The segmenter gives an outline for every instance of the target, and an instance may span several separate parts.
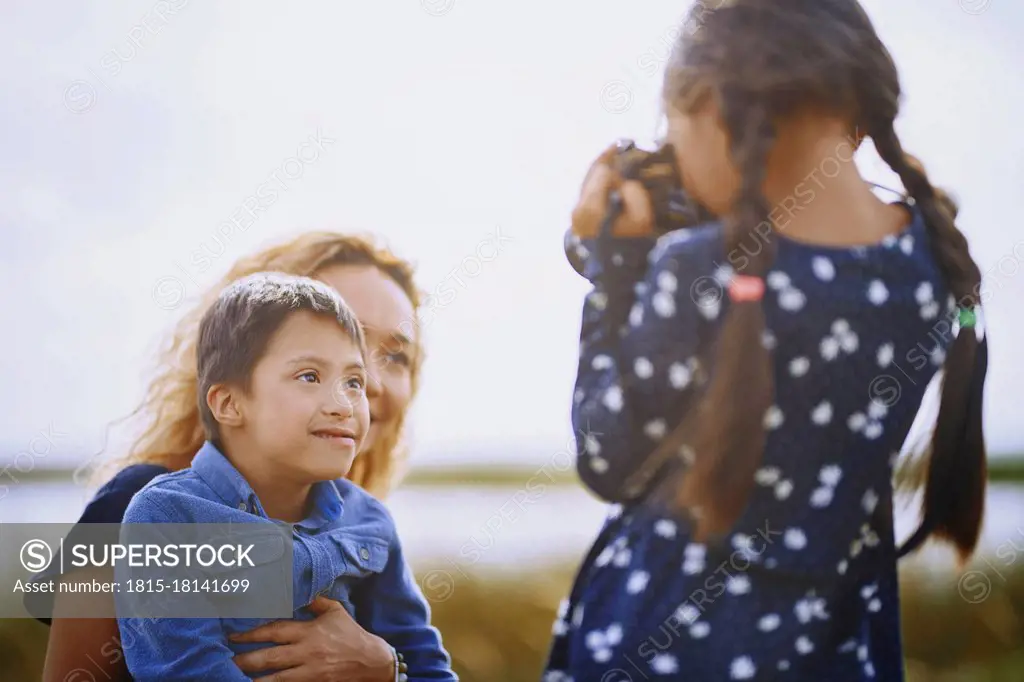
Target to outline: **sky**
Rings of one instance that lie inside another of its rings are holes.
[[[3,292],[0,368],[0,460],[58,433],[50,462],[96,449],[109,422],[130,412],[142,394],[157,344],[198,293],[217,281],[236,258],[309,228],[372,231],[417,264],[420,285],[429,292],[446,285],[458,294],[431,314],[424,333],[428,359],[412,422],[418,464],[547,458],[570,439],[569,408],[577,358],[580,308],[588,286],[566,263],[560,244],[583,175],[594,155],[619,136],[649,142],[658,130],[660,70],[687,3],[647,0],[643,3],[433,0],[375,3],[160,0],[59,4],[21,1],[6,4],[0,28],[3,103],[0,109],[0,282]],[[1024,231],[1011,206],[1024,186],[1024,136],[1016,122],[1022,111],[1024,5],[1010,0],[871,0],[864,3],[901,69],[905,95],[898,131],[938,184],[952,189],[962,204],[960,224],[986,277],[991,354],[986,407],[987,434],[992,451],[1024,451],[1016,393],[1024,383],[1024,327],[1017,312],[1024,290]],[[228,223],[252,196],[270,185],[279,188],[275,203],[244,229]],[[868,151],[858,159],[868,176],[896,187],[898,182]]]

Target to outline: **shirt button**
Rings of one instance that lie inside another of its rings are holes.
[[[369,559],[370,558],[370,554],[367,548],[363,547],[364,548],[360,548],[359,554],[360,556],[364,561]]]
[[[238,504],[238,509],[243,511],[247,511],[247,506],[245,502],[243,501]]]

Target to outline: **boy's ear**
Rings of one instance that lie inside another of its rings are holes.
[[[206,397],[206,402],[213,416],[218,423],[224,426],[239,427],[244,422],[244,418],[237,390],[224,384],[213,384],[208,390]]]

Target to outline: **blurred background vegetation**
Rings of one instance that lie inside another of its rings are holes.
[[[1024,679],[1024,570],[1018,567],[1001,579],[990,569],[991,593],[980,603],[970,603],[959,592],[956,580],[929,583],[905,572],[903,583],[903,615],[908,682],[1019,682]],[[458,577],[448,600],[433,602],[434,622],[441,631],[460,678],[466,682],[538,682],[558,604],[568,589],[575,565],[547,567],[510,578],[480,576]],[[4,682],[24,682],[40,680],[48,628],[33,620],[0,620],[0,669]],[[84,676],[75,682],[92,682]]]
[[[903,627],[908,682],[1021,682],[1024,678],[1024,516],[1019,514],[1024,496],[1024,467],[1011,460],[995,461],[991,474],[995,482],[987,517],[988,538],[964,573],[954,570],[947,554],[930,547],[901,564]],[[529,533],[516,541],[510,529],[496,529],[516,553],[512,559],[459,565],[414,556],[412,560],[458,674],[466,682],[536,682],[540,677],[558,604],[568,591],[580,556],[591,536],[585,528],[582,543],[559,554],[544,550],[545,560],[524,555],[526,546],[539,546],[550,531],[550,510],[532,514],[539,525],[518,522]],[[432,496],[434,504],[471,516],[459,498],[447,496],[454,486],[475,491],[479,499],[512,499],[525,478],[488,469],[414,473],[394,500],[400,522],[413,490]],[[21,682],[40,680],[48,628],[30,619],[0,620],[0,681]],[[591,504],[566,471],[557,476],[557,483],[573,495],[571,504]],[[570,511],[559,498],[551,503],[564,518]],[[457,534],[461,531],[448,527],[443,532]],[[74,682],[94,682],[86,676]],[[415,539],[406,531],[407,542]],[[414,506],[424,509],[419,499]],[[97,674],[95,682],[106,680]]]

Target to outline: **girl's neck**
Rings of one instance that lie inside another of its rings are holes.
[[[902,208],[885,203],[875,195],[870,186],[861,176],[853,159],[857,142],[841,124],[804,124],[781,128],[776,146],[769,160],[764,192],[776,230],[787,238],[797,241],[832,247],[847,247],[875,244],[887,236],[902,231],[910,216]]]

